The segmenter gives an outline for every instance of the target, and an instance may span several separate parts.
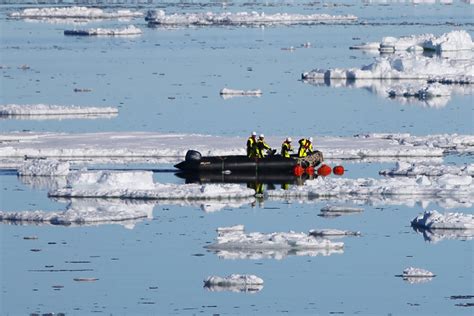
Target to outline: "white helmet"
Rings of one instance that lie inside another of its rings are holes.
[[[309,137],[309,141],[312,142],[313,142],[313,137]]]
[[[254,130],[251,135],[254,136],[258,135],[257,134]]]
[[[264,138],[265,137],[264,134],[260,134],[259,137],[260,138]]]
[[[291,137],[287,137],[286,140],[288,142],[292,142],[292,138]]]

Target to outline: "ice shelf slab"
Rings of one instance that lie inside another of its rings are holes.
[[[422,164],[402,162],[397,162],[396,167],[392,169],[385,170],[381,170],[378,174],[389,176],[417,176],[421,175],[430,176],[441,176],[447,174],[462,176],[474,176],[474,164],[465,164],[460,166],[450,165]]]
[[[29,8],[16,12],[12,12],[9,16],[13,18],[44,19],[42,18],[71,18],[94,19],[126,18],[131,18],[144,16],[142,12],[125,9],[114,11],[105,11],[99,8],[94,8],[73,6],[71,7],[60,7],[38,8]]]
[[[73,199],[64,211],[20,211],[14,212],[0,211],[0,222],[12,224],[23,225],[33,224],[34,225],[56,225],[69,226],[90,225],[113,224],[119,224],[123,225],[127,228],[133,228],[136,221],[142,219],[151,219],[152,217],[154,204],[144,203],[138,203],[130,201],[118,200]]]
[[[452,230],[456,229],[463,230],[465,229],[470,230],[474,230],[474,214],[466,214],[455,212],[448,213],[442,214],[435,210],[431,211],[426,211],[418,216],[412,220],[411,224],[413,227],[417,227],[431,230],[446,229]]]
[[[204,285],[208,290],[213,291],[221,291],[244,292],[257,292],[263,289],[264,280],[254,275],[248,275],[232,274],[226,277],[214,276],[210,276],[204,280]]]
[[[284,13],[269,14],[254,12],[239,12],[233,13],[229,12],[219,13],[208,12],[202,13],[182,13],[166,14],[164,10],[149,10],[144,19],[152,26],[156,25],[165,26],[192,26],[190,25],[202,26],[221,25],[219,26],[238,25],[284,25],[307,24],[332,23],[349,23],[357,21],[357,17],[353,15],[339,15],[317,14],[307,14],[309,15]]]
[[[141,29],[134,26],[135,25],[131,25],[124,28],[119,28],[114,29],[110,28],[99,28],[83,30],[65,30],[63,35],[74,36],[124,36],[141,35],[142,33]]]
[[[165,134],[146,132],[109,132],[107,133],[63,134],[51,133],[16,133],[0,134],[0,158],[49,157],[68,159],[91,159],[144,158],[151,158],[164,157],[169,162],[177,162],[183,159],[188,149],[198,150],[203,155],[232,155],[245,154],[245,147],[246,137],[229,137],[191,134]],[[468,135],[430,135],[423,137],[415,137],[408,134],[370,134],[351,137],[315,137],[315,148],[323,152],[325,159],[361,159],[391,157],[442,157],[445,151],[459,150],[474,151],[474,136]],[[268,144],[281,144],[281,137],[273,136],[266,136]]]
[[[6,105],[0,105],[0,116],[60,116],[64,115],[68,116],[75,115],[87,115],[116,114],[118,113],[118,109],[115,107],[101,107],[79,106],[74,105],[68,106],[57,105],[41,104],[28,104],[24,105],[12,104],[8,104]]]
[[[23,176],[67,176],[69,173],[70,166],[69,162],[63,162],[53,159],[34,159],[25,161],[22,166],[18,170],[18,175]]]
[[[352,46],[351,49],[374,50],[378,50],[384,53],[392,53],[396,51],[424,51],[422,50],[441,52],[449,51],[470,50],[474,48],[471,36],[466,30],[457,30],[455,31],[448,32],[438,36],[431,34],[426,34],[406,36],[397,38],[395,37],[384,37],[381,42],[364,43],[359,45]]]
[[[211,199],[230,199],[251,197],[255,194],[255,190],[247,188],[242,185],[232,184],[207,184],[203,185],[197,184],[174,184],[154,183],[152,177],[153,173],[144,171],[128,171],[124,172],[106,171],[78,171],[69,173],[67,180],[67,187],[50,191],[48,196],[55,197],[122,198],[131,199],[153,199],[164,200],[183,199],[181,200],[192,199],[202,200]]]

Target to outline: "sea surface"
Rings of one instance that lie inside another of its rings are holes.
[[[146,203],[153,208],[153,218],[131,222],[78,226],[28,225],[0,224],[0,315],[48,314],[86,315],[99,313],[109,315],[192,315],[196,314],[319,315],[473,315],[473,240],[448,239],[431,242],[410,227],[410,221],[424,210],[474,212],[473,206],[450,209],[449,201],[415,197],[374,201],[253,199],[226,203],[120,201],[132,209],[136,203]],[[152,131],[166,133],[191,133],[246,137],[251,131],[284,137],[298,135],[314,136],[317,149],[317,136],[350,136],[361,133],[473,134],[474,104],[471,93],[453,95],[444,105],[435,107],[421,100],[400,101],[377,94],[374,90],[310,84],[301,81],[301,74],[314,68],[359,67],[372,63],[378,55],[348,49],[351,45],[380,40],[384,37],[431,33],[439,35],[452,30],[465,30],[474,36],[473,5],[454,0],[451,4],[386,1],[227,1],[153,1],[146,4],[127,3],[108,5],[92,3],[108,9],[163,9],[167,12],[244,11],[302,13],[354,14],[360,18],[356,23],[257,27],[204,27],[148,28],[144,19],[95,21],[85,24],[8,19],[8,14],[34,4],[18,1],[0,1],[0,104],[47,104],[119,107],[119,116],[108,119],[23,120],[0,118],[0,134],[15,131],[52,132]],[[344,237],[344,252],[317,256],[290,254],[269,257],[230,259],[205,249],[217,236],[216,227],[244,224],[247,232],[305,232],[318,228],[334,228],[361,232],[361,237]],[[19,177],[12,170],[0,170],[0,211],[52,210],[65,210],[70,201],[47,198],[48,189],[64,183],[64,179],[43,180]],[[203,280],[210,275],[226,276],[233,273],[255,274],[264,280],[264,288],[257,292],[211,291],[203,287]],[[62,35],[65,29],[118,28],[131,24],[142,29],[143,35],[135,37],[79,37]],[[379,177],[378,170],[392,168],[395,162],[346,162],[346,177]],[[437,275],[430,282],[412,284],[396,276],[409,266],[427,269]],[[359,213],[328,218],[321,216],[320,209],[328,204],[356,206],[364,209]],[[262,97],[221,98],[218,91],[225,87],[236,89],[262,89]],[[171,172],[157,172],[154,176],[157,182],[185,183]],[[452,156],[444,158],[448,163],[473,163],[472,156]],[[150,166],[167,171],[171,165]],[[93,90],[89,92],[74,92],[74,88]],[[94,167],[117,168],[114,164]],[[138,168],[131,164],[119,168]],[[87,282],[74,279],[94,278]]]

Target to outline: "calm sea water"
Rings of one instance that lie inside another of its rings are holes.
[[[0,314],[59,313],[78,315],[97,313],[121,315],[174,314],[291,314],[458,315],[472,315],[472,307],[457,306],[474,300],[452,300],[452,295],[473,295],[473,241],[449,240],[431,244],[410,228],[410,221],[424,209],[421,204],[364,205],[363,213],[333,218],[319,217],[320,209],[328,202],[307,200],[287,202],[266,200],[255,205],[248,203],[214,212],[205,212],[199,204],[185,206],[156,203],[152,220],[137,221],[131,230],[119,224],[77,227],[0,225]],[[273,0],[266,5],[237,2],[227,8],[234,11],[352,14],[359,16],[364,24],[251,28],[223,27],[160,29],[147,28],[144,20],[95,22],[80,26],[11,20],[6,18],[7,13],[18,10],[15,6],[0,6],[0,25],[1,103],[33,103],[120,106],[120,114],[117,118],[102,120],[1,120],[0,132],[23,130],[65,132],[140,131],[178,132],[245,136],[252,130],[281,136],[302,134],[347,136],[363,132],[408,132],[421,135],[443,133],[473,134],[473,95],[454,95],[444,107],[434,108],[403,104],[374,94],[367,90],[308,85],[299,80],[302,72],[317,68],[361,66],[372,62],[375,56],[349,50],[349,46],[366,41],[378,41],[384,36],[400,36],[427,32],[439,34],[455,29],[464,29],[473,34],[472,6],[456,0],[452,5],[370,4],[347,1],[336,2],[339,6],[325,7],[318,3]],[[215,228],[243,223],[248,232],[305,231],[314,228],[334,228],[361,231],[362,237],[346,237],[344,253],[315,257],[291,255],[282,259],[224,259],[202,248],[216,237]],[[1,171],[0,179],[0,210],[65,210],[66,202],[47,199],[48,184],[19,179],[13,172]],[[264,288],[258,293],[211,292],[203,288],[203,280],[210,275],[227,275],[232,273],[255,274],[265,280]],[[64,37],[64,29],[100,27],[121,27],[129,24],[143,28],[143,36],[130,38]],[[395,276],[410,266],[425,268],[438,275],[430,283],[410,284]],[[391,164],[348,164],[347,177],[378,177],[377,172]],[[225,86],[236,89],[262,89],[263,97],[222,100],[218,91]],[[219,5],[201,7],[194,3],[179,5],[161,4],[169,12],[223,10]],[[156,174],[157,181],[183,183],[172,174]],[[450,161],[473,162],[470,157],[449,157]],[[94,282],[76,282],[74,278],[99,278]],[[91,88],[91,93],[74,93],[74,88]],[[444,211],[442,205],[431,204],[428,208]],[[311,42],[311,48],[300,48],[305,42]],[[24,64],[31,66],[28,70],[17,69]],[[472,214],[472,208],[458,210]],[[37,236],[33,241],[23,237]]]

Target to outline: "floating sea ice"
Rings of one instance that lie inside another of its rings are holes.
[[[107,198],[151,199],[162,199],[160,200],[173,199],[183,200],[190,199],[222,199],[250,197],[254,195],[255,191],[236,184],[207,184],[203,185],[197,184],[174,184],[154,183],[152,177],[153,173],[144,171],[128,171],[124,172],[106,171],[77,171],[69,174],[67,187],[55,190],[49,192],[49,196],[56,197],[84,197]]]
[[[284,256],[302,251],[307,255],[311,255],[316,250],[342,250],[344,245],[342,242],[332,242],[326,239],[317,238],[305,233],[287,232],[289,233],[272,233],[268,234],[258,233],[252,233],[246,234],[240,225],[232,229],[226,228],[219,231],[216,243],[204,247],[216,251],[219,256],[223,252],[227,252],[231,258],[239,258],[266,257],[267,255],[274,256],[278,259],[280,255]]]
[[[313,229],[309,231],[309,234],[316,237],[329,237],[327,238],[334,237],[355,236],[359,236],[362,234],[358,231],[352,231],[333,229],[323,229],[315,230],[317,229]]]
[[[364,209],[359,207],[355,207],[340,205],[326,205],[325,207],[321,208],[321,212],[329,212],[348,213],[356,213],[363,212]]]
[[[220,90],[220,95],[226,98],[226,97],[241,96],[258,96],[258,97],[262,95],[262,91],[260,89],[250,90],[238,90],[226,88],[224,88]]]
[[[470,34],[464,30],[458,30],[445,33],[440,36],[435,36],[432,34],[428,34],[414,35],[396,38],[397,37],[384,37],[381,42],[366,43],[350,47],[351,49],[374,50],[378,50],[384,53],[392,53],[396,51],[421,51],[426,50],[440,52],[450,51],[469,50],[473,49],[473,43]]]
[[[302,80],[319,80],[323,79],[327,80],[340,79],[350,80],[367,79],[384,79],[382,80],[395,79],[421,79],[428,80],[435,77],[439,82],[443,78],[454,80],[467,77],[470,78],[474,77],[473,59],[446,59],[439,56],[429,57],[406,52],[396,55],[378,57],[374,63],[358,68],[335,68],[326,70],[317,68],[311,71],[302,74]]]
[[[133,228],[136,220],[146,218],[152,218],[154,204],[146,203],[141,203],[119,200],[74,199],[73,199],[65,211],[26,211],[10,212],[0,211],[0,222],[24,225],[29,224],[36,224],[65,225],[65,226],[110,224],[115,223],[121,224],[128,228]]]
[[[447,229],[474,230],[474,215],[470,214],[456,213],[448,213],[442,214],[435,210],[431,211],[426,211],[418,216],[412,220],[411,225],[415,227],[432,230],[439,229]]]
[[[118,29],[114,29],[100,28],[84,30],[65,30],[63,35],[82,36],[124,36],[137,35],[141,35],[142,33],[141,29],[134,26],[135,25],[131,25],[124,28]]]
[[[463,240],[461,241],[472,240],[474,237],[474,229],[430,229],[422,228],[417,226],[413,226],[413,229],[417,232],[423,235],[424,240],[430,243],[437,243],[443,240]]]
[[[133,11],[125,9],[123,10],[118,10],[114,12],[107,12],[101,9],[84,7],[73,6],[71,7],[61,7],[39,8],[28,8],[18,12],[14,12],[10,14],[10,17],[17,18],[34,18],[38,19],[47,18],[85,18],[90,19],[113,18],[126,18],[139,17],[143,16],[143,13],[138,11]]]
[[[435,278],[435,275],[431,272],[427,270],[419,268],[410,267],[403,270],[403,274],[401,276],[404,280],[412,284],[421,283],[423,283],[431,281],[434,276]]]
[[[392,169],[379,171],[379,174],[383,175],[394,176],[416,176],[420,175],[431,176],[441,176],[447,174],[462,176],[466,175],[470,176],[474,176],[474,164],[465,165],[459,166],[452,165],[430,164],[417,163],[397,162],[396,167]]]
[[[86,115],[109,114],[114,114],[118,113],[118,109],[115,107],[89,107],[72,105],[70,106],[53,105],[43,104],[30,104],[24,105],[10,104],[5,105],[0,105],[0,116],[24,116],[47,115]]]
[[[313,14],[307,15],[283,13],[269,14],[253,12],[239,12],[233,13],[229,12],[219,13],[208,12],[204,13],[183,13],[167,14],[162,10],[149,10],[144,18],[151,25],[174,25],[172,26],[181,25],[185,26],[190,25],[198,25],[202,26],[213,25],[266,25],[283,24],[287,25],[300,24],[335,23],[348,23],[356,21],[357,17],[353,15],[341,15]]]
[[[264,281],[260,278],[254,275],[248,275],[232,274],[226,277],[210,276],[204,280],[204,286],[211,291],[221,291],[244,292],[257,292],[263,289],[263,285]]]
[[[66,161],[67,162],[60,161],[53,159],[34,159],[32,160],[26,160],[23,165],[18,168],[18,175],[23,176],[65,176],[69,174],[70,164]]]

